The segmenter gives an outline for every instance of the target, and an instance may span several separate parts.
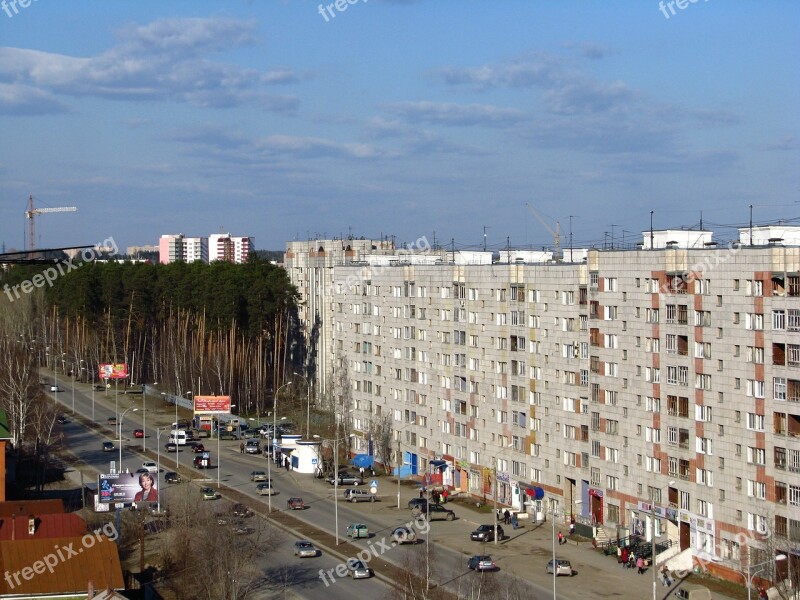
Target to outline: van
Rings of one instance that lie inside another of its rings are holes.
[[[261,451],[260,442],[258,439],[247,439],[245,446],[245,452],[248,454],[260,454]]]
[[[358,502],[365,502],[367,501],[372,502],[376,502],[376,496],[365,489],[355,489],[349,488],[344,491],[344,500],[355,503]]]
[[[676,591],[675,596],[682,600],[712,600],[712,596],[709,589],[700,585],[685,583],[680,589]]]
[[[179,446],[186,445],[190,438],[185,430],[178,429],[176,430],[171,430],[169,438],[169,442],[177,444]]]

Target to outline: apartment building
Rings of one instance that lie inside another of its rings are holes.
[[[165,234],[160,237],[159,242],[159,262],[162,264],[168,264],[174,262],[193,262],[200,261],[208,263],[208,238],[204,237],[188,237],[181,234]]]
[[[333,367],[333,328],[333,299],[332,292],[334,267],[361,262],[365,255],[395,255],[395,243],[390,239],[381,240],[344,238],[287,242],[283,264],[292,284],[297,288],[302,300],[298,309],[298,317],[303,329],[310,360],[308,366],[314,378],[317,390],[327,390],[330,386]]]
[[[345,369],[351,384],[356,450],[366,451],[373,424],[389,416],[403,462],[413,474],[434,473],[453,489],[535,513],[557,510],[620,535],[636,531],[670,537],[684,554],[706,561],[709,569],[732,576],[745,550],[768,546],[757,539],[768,535],[786,553],[800,542],[800,227],[742,229],[738,243],[717,247],[710,232],[644,231],[640,250],[580,251],[581,262],[562,262],[509,254],[501,261],[477,253],[467,262],[450,253],[433,261],[373,259],[365,254],[357,264],[336,264],[323,280],[332,292],[330,305],[318,294],[320,329],[330,331],[328,369]]]
[[[210,262],[219,261],[226,261],[241,264],[247,261],[251,250],[254,246],[254,238],[245,236],[241,237],[232,236],[228,233],[223,234],[210,234],[208,240],[208,258]]]

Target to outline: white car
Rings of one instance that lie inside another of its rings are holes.
[[[49,389],[50,389],[50,392],[62,392],[63,390],[56,385],[51,385]]]
[[[150,461],[146,461],[142,463],[142,468],[146,469],[151,473],[157,473],[158,471],[158,467],[156,462]]]

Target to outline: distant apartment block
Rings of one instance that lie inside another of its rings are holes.
[[[135,257],[141,254],[146,253],[154,253],[159,252],[160,249],[158,245],[144,245],[140,246],[130,246],[126,248],[126,255],[128,256]]]
[[[250,237],[237,237],[226,234],[211,234],[208,239],[209,261],[225,261],[240,264],[246,262],[254,245],[254,239]]]
[[[447,487],[540,516],[558,506],[560,513],[609,532],[611,537],[635,532],[670,539],[689,561],[713,557],[706,567],[731,577],[746,552],[780,550],[787,554],[800,543],[800,227],[758,227],[742,229],[735,244],[716,246],[710,232],[676,230],[645,232],[639,250],[573,250],[574,261],[555,260],[547,253],[446,253],[398,257],[396,249],[339,241],[288,243],[285,264],[304,301],[301,312],[322,378],[346,371],[353,404],[342,408],[357,435],[355,451],[367,451],[373,425],[386,418],[411,474],[435,473]],[[769,534],[774,547],[764,550],[763,535]]]
[[[177,234],[173,235],[168,234],[160,236],[159,245],[159,262],[162,264],[168,264],[174,262],[193,262],[200,261],[208,263],[208,238],[202,237],[187,237],[182,234]]]

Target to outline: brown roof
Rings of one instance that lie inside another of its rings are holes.
[[[42,500],[25,500],[0,502],[0,518],[7,517],[14,515],[22,515],[26,517],[30,514],[51,514],[64,513],[64,507],[62,499],[44,499]]]
[[[72,537],[80,537],[87,532],[86,522],[77,513],[64,513],[62,514],[50,514],[34,515],[35,523],[35,531],[33,535],[29,535],[29,515],[24,515],[0,518],[0,540],[15,540]]]
[[[95,588],[125,589],[116,544],[105,537],[91,534],[83,537],[72,537],[7,541],[0,541],[0,572],[3,576],[0,580],[0,595],[47,594],[58,592],[78,593],[87,591],[89,582],[93,580]],[[53,565],[51,572],[47,564]]]

